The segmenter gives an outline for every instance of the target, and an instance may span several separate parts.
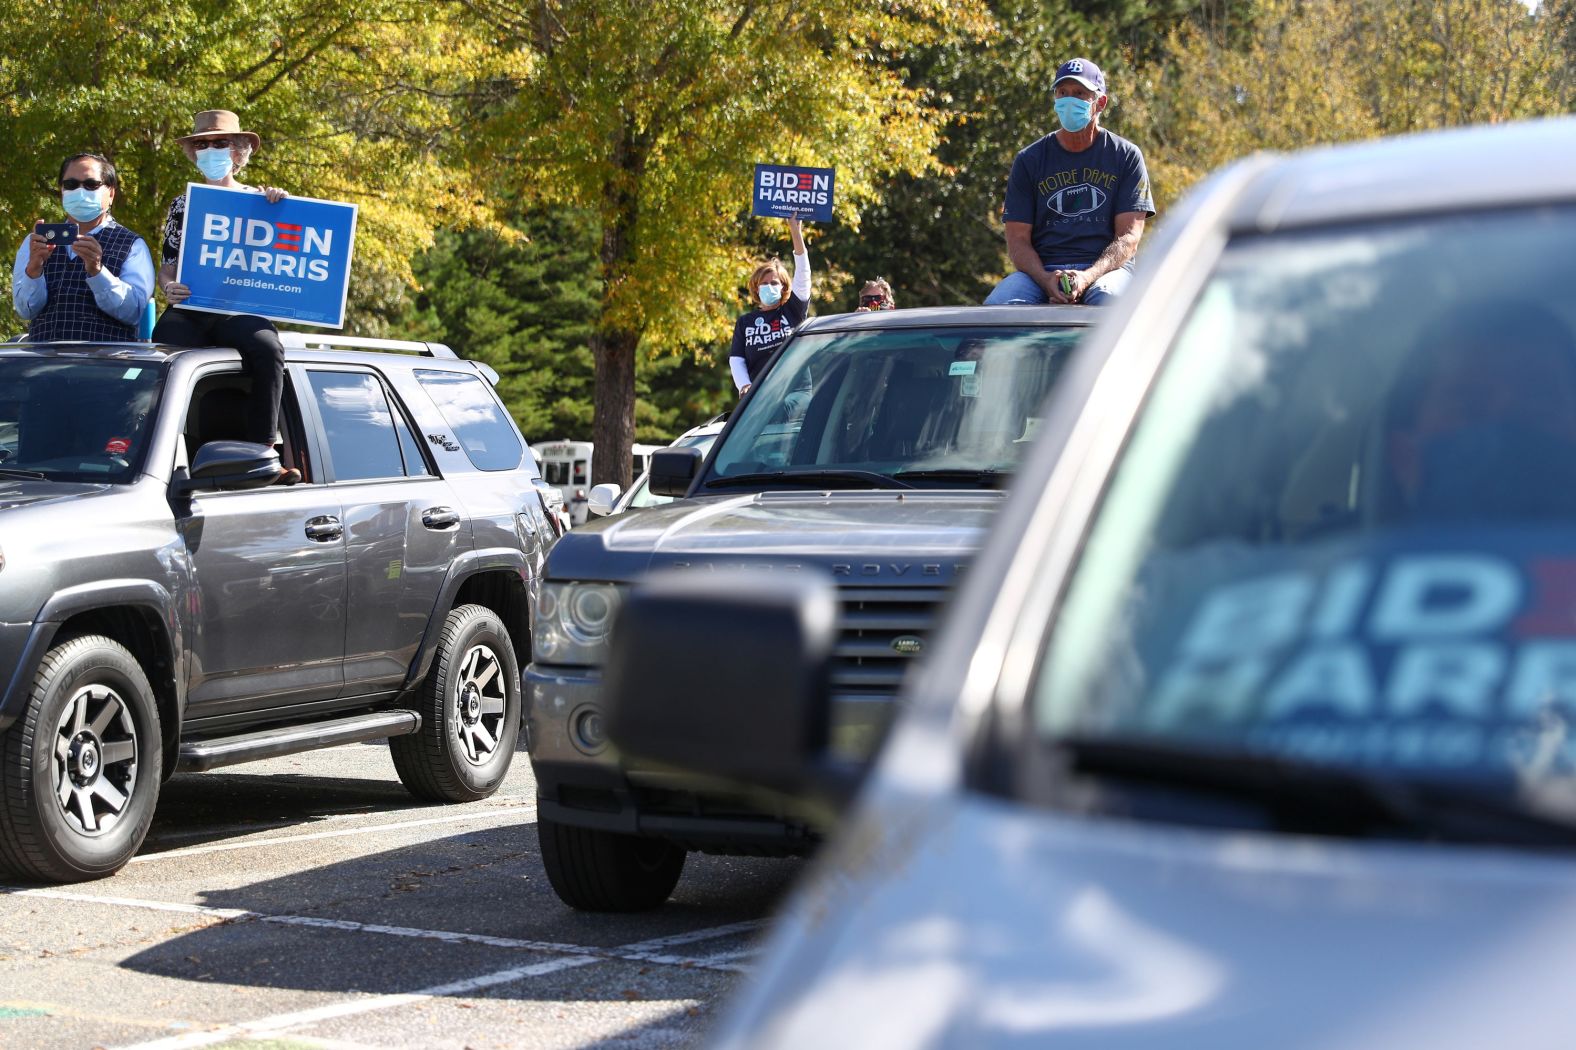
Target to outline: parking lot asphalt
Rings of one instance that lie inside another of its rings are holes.
[[[521,751],[502,790],[489,800],[460,807],[415,802],[398,783],[385,746],[345,747],[176,778],[165,784],[150,837],[135,861],[113,878],[64,888],[0,882],[0,1047],[476,1048],[669,1047],[698,1045],[726,992],[746,973],[771,910],[802,865],[796,861],[691,856],[673,900],[661,910],[627,917],[573,912],[555,898],[540,864],[529,762]]]

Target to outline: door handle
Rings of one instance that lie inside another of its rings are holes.
[[[305,533],[308,538],[318,541],[327,541],[340,538],[343,534],[343,526],[337,517],[329,516],[319,516],[308,520],[305,525]]]
[[[460,514],[448,507],[440,506],[429,508],[422,512],[422,524],[429,529],[442,529],[457,525],[460,521]]]

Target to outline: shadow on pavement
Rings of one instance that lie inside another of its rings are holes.
[[[578,913],[557,901],[542,870],[534,825],[524,823],[439,838],[202,894],[199,904],[276,916],[305,916],[330,922],[310,925],[243,919],[181,935],[128,958],[122,965],[140,973],[223,984],[345,993],[403,993],[561,957],[548,946],[514,947],[467,943],[332,927],[335,920],[607,949],[762,918],[774,907],[803,865],[803,861],[691,855],[673,899],[664,908],[631,916]],[[474,993],[485,997],[539,1000],[602,1000],[700,997],[705,988],[724,989],[736,978],[732,974],[653,963],[606,961],[553,972]],[[742,947],[750,935],[737,934],[663,950],[695,957]],[[680,969],[696,995],[663,990],[663,982]]]

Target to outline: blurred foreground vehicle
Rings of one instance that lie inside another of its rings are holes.
[[[686,500],[593,521],[564,536],[551,553],[534,625],[533,663],[527,670],[527,739],[538,789],[538,828],[546,869],[556,893],[568,904],[597,911],[655,907],[671,894],[688,850],[776,855],[804,853],[818,841],[825,826],[717,785],[625,762],[606,745],[600,693],[612,619],[630,585],[656,567],[702,575],[744,566],[760,581],[820,572],[836,579],[841,625],[830,717],[837,751],[855,765],[867,760],[887,726],[903,674],[926,644],[936,614],[1004,498],[1002,491],[1040,422],[1041,408],[1082,332],[1101,312],[1090,307],[976,307],[841,315],[811,320],[780,350],[770,371],[735,409],[710,456],[694,445],[661,450],[652,457],[650,492]],[[709,627],[674,623],[687,633],[668,655],[673,670],[706,668],[721,656]],[[730,695],[745,708],[755,703],[753,683]]]
[[[1561,121],[1469,130],[1245,161],[1207,182],[1170,220],[1139,281],[1082,350],[998,519],[858,803],[781,920],[764,965],[720,1035],[722,1045],[1389,1048],[1576,1045],[1576,1012],[1562,987],[1576,893],[1576,301],[1567,292],[1576,280],[1576,123]],[[808,575],[785,586],[762,578],[747,591],[696,578],[653,580],[625,605],[607,689],[612,740],[645,763],[764,792],[810,811],[836,807],[850,785],[827,744],[833,591]],[[710,659],[690,671],[663,678],[678,618],[704,622]],[[1461,156],[1493,156],[1504,175],[1492,183],[1440,178]]]

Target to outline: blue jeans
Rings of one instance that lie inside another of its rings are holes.
[[[1026,272],[1014,271],[1003,279],[985,300],[985,305],[1023,304],[1028,305],[1046,304],[1050,302],[1048,295]],[[1080,301],[1088,305],[1107,305],[1117,296],[1123,293],[1132,276],[1130,270],[1120,268],[1103,276],[1087,289]],[[1083,266],[1046,264],[1046,272],[1058,269],[1083,269]]]

